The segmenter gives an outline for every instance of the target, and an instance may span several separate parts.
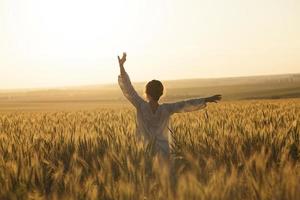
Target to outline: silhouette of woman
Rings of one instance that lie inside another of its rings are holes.
[[[129,77],[125,70],[124,65],[126,58],[126,53],[124,53],[121,59],[118,55],[118,59],[120,68],[120,74],[118,77],[118,82],[121,89],[124,95],[133,105],[136,109],[137,115],[137,127],[136,131],[137,135],[147,140],[155,139],[155,148],[158,153],[164,157],[162,158],[168,159],[170,155],[170,143],[171,139],[168,127],[169,120],[172,114],[177,113],[183,112],[187,112],[199,110],[205,108],[207,103],[214,102],[216,103],[221,100],[222,96],[220,95],[215,95],[210,97],[204,98],[199,98],[176,102],[174,103],[167,103],[159,104],[159,99],[163,94],[164,88],[162,83],[157,80],[153,80],[147,83],[146,88],[146,93],[147,101],[140,97],[132,85]]]

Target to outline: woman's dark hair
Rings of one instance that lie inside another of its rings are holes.
[[[151,97],[153,100],[158,101],[163,94],[163,92],[164,88],[162,83],[160,81],[156,80],[151,80],[153,81],[148,82],[146,86],[146,91],[145,91],[147,95]]]

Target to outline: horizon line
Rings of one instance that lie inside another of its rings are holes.
[[[46,87],[48,86],[34,87],[27,87],[21,88],[23,87],[4,88],[0,88],[0,93],[11,92],[16,92],[37,91],[51,90],[60,89],[66,89],[79,88],[86,87],[107,86],[112,86],[117,84],[113,82],[108,82],[110,83],[102,83],[96,84],[98,83],[92,84],[77,84],[56,86],[52,86]],[[269,76],[274,76],[295,75],[300,75],[300,71],[295,73],[280,73],[268,74],[248,75],[227,76],[213,77],[193,78],[172,79],[165,79],[161,81],[165,82],[180,81],[194,80],[198,80],[202,79],[203,80],[207,80],[212,79],[210,80],[219,79],[242,78],[260,77]],[[141,84],[141,83],[145,83],[145,81],[131,81],[134,83]]]

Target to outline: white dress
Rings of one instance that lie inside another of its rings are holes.
[[[131,83],[130,79],[127,73],[123,75],[119,75],[118,80],[119,85],[125,97],[133,104],[136,109],[137,113],[137,126],[136,131],[137,135],[147,140],[151,139],[155,139],[155,146],[158,152],[162,154],[165,157],[169,157],[170,151],[170,147],[171,137],[170,132],[168,126],[171,115],[175,113],[184,112],[194,111],[199,110],[207,106],[204,98],[200,98],[181,101],[173,103],[164,103],[160,105],[154,114],[150,107],[150,104],[140,97],[133,87]]]

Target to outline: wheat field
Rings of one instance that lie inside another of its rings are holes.
[[[204,110],[188,113],[177,114],[172,117],[171,125],[173,140],[172,160],[168,162],[162,162],[152,149],[153,143],[144,144],[136,139],[134,134],[135,126],[135,114],[133,108],[129,107],[119,108],[102,108],[97,110],[67,111],[13,111],[0,113],[0,199],[112,199],[180,199],[201,199],[205,200],[222,199],[300,199],[300,100],[294,99],[286,100],[261,100],[226,102],[210,105]]]

